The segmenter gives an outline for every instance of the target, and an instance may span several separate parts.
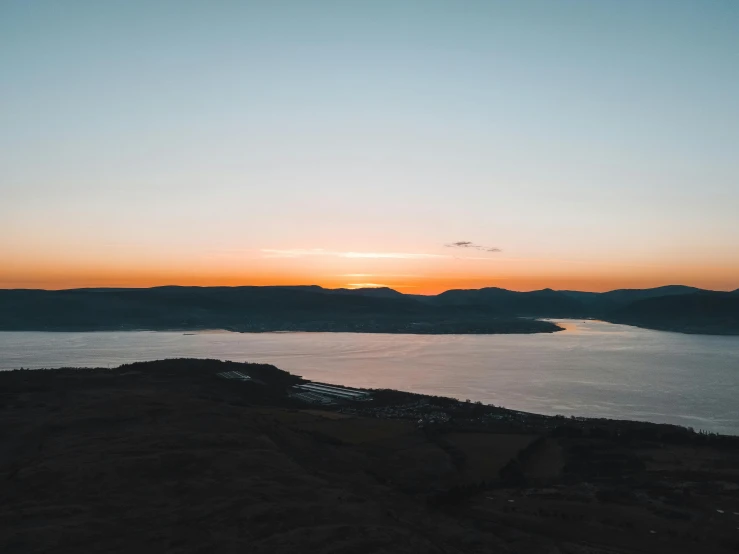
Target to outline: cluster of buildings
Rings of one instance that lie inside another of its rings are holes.
[[[340,412],[348,414],[385,419],[413,419],[418,420],[419,426],[429,423],[447,423],[450,419],[449,414],[431,405],[426,399],[405,404],[366,408],[361,409],[350,407],[343,407]]]
[[[252,381],[251,377],[239,371],[227,371],[216,374],[221,378],[225,379],[229,379],[243,381]]]
[[[372,400],[369,392],[343,387],[314,383],[311,382],[293,386],[291,396],[298,399],[311,404],[324,405],[330,405],[345,401],[355,402]]]
[[[338,411],[344,414],[385,419],[404,419],[415,420],[420,428],[428,425],[445,424],[450,422],[454,418],[458,425],[486,428],[502,423],[515,423],[526,427],[529,418],[537,416],[521,412],[493,410],[475,414],[471,413],[471,409],[474,405],[469,402],[459,401],[453,404],[443,407],[435,405],[427,399],[422,399],[407,403],[382,406],[343,406]],[[536,423],[541,426],[540,418],[537,418]],[[553,419],[543,417],[544,422]],[[490,406],[485,408],[490,410]]]

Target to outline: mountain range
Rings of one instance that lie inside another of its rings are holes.
[[[221,328],[244,331],[270,331],[281,330],[451,333],[548,332],[557,330],[555,325],[535,318],[594,318],[644,327],[694,333],[739,334],[739,289],[732,292],[718,292],[677,285],[646,289],[623,289],[600,293],[546,289],[528,292],[491,288],[451,290],[432,296],[405,294],[388,288],[329,289],[310,286],[224,287],[89,288],[57,291],[22,289],[0,289],[0,330],[196,329]]]

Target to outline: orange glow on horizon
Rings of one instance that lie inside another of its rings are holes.
[[[320,277],[271,274],[251,275],[225,275],[173,273],[158,274],[133,274],[129,276],[102,274],[80,275],[67,275],[61,274],[11,279],[4,278],[0,280],[0,288],[9,289],[15,288],[57,290],[80,288],[142,288],[173,285],[178,286],[285,286],[316,285],[326,288],[388,287],[409,294],[436,294],[452,289],[475,289],[487,287],[496,287],[519,291],[528,291],[548,288],[556,290],[573,290],[597,292],[628,288],[639,289],[674,284],[693,286],[704,289],[729,291],[737,288],[739,283],[714,279],[671,279],[654,276],[622,278],[563,276],[526,276],[480,277],[476,276],[422,277],[361,282],[341,275]]]
[[[361,286],[386,286],[409,294],[436,294],[451,289],[473,289],[495,287],[521,291],[545,289],[600,292],[624,288],[648,288],[673,284],[679,284],[714,290],[733,290],[739,287],[739,260],[718,265],[668,261],[661,263],[639,260],[629,263],[617,263],[613,261],[576,261],[540,258],[518,258],[499,255],[489,258],[462,258],[415,254],[405,258],[384,256],[375,258],[328,255],[294,257],[226,256],[216,257],[207,253],[160,252],[131,252],[124,256],[93,257],[88,254],[65,258],[55,253],[45,255],[17,255],[4,265],[0,278],[0,288],[19,288],[62,289],[96,287],[138,288],[169,285],[192,286],[222,286],[317,285],[327,288],[357,288]]]

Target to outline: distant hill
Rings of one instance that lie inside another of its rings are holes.
[[[531,318],[596,318],[655,328],[714,333],[734,332],[734,306],[739,300],[739,291],[720,293],[676,285],[647,289],[625,289],[599,293],[545,289],[528,292],[518,292],[494,287],[468,290],[450,290],[435,296],[407,295],[389,288],[331,289],[311,285],[305,286],[231,287],[186,287],[172,286],[143,289],[102,288],[56,291],[34,290],[0,290],[0,330],[197,329],[222,328],[243,331],[269,331],[273,330],[446,333],[550,332],[558,329],[556,325]]]
[[[735,292],[729,293],[701,291],[696,293],[648,298],[633,302],[624,307],[614,311],[607,316],[608,321],[630,324],[643,327],[689,333],[714,334],[739,334],[739,295]]]
[[[639,300],[668,296],[694,293],[703,290],[697,288],[679,285],[670,285],[647,289],[619,289],[602,293],[583,292],[573,291],[561,291],[565,294],[580,301],[594,314],[601,315]]]
[[[391,300],[360,295],[345,295],[325,294],[325,289],[318,287],[158,287],[146,289],[81,289],[61,291],[42,291],[36,290],[0,291],[0,328],[101,328],[118,327],[155,328],[221,327],[237,326],[251,319],[267,322],[275,320],[301,321],[318,313],[328,317],[339,318],[359,314],[411,315],[423,311],[416,301],[402,298]]]
[[[551,317],[580,317],[589,315],[590,311],[582,301],[567,294],[549,289],[529,292],[520,292],[497,288],[484,288],[472,290],[450,290],[440,294],[432,301],[435,305],[446,306],[481,305],[491,308],[494,312],[500,315]]]
[[[548,322],[499,317],[484,306],[433,306],[389,289],[331,290],[315,286],[297,287],[183,287],[171,286],[145,289],[80,289],[60,291],[28,290],[0,290],[0,330],[26,330],[197,329],[229,329],[239,331],[320,331],[414,333],[509,333],[552,332],[560,329]]]
[[[701,289],[679,285],[670,285],[648,289],[621,289],[602,293],[546,289],[528,292],[520,292],[497,288],[488,288],[464,290],[450,290],[433,297],[428,297],[428,302],[438,305],[451,306],[474,305],[484,305],[502,315],[549,317],[602,317],[611,312],[639,300],[701,292]]]
[[[376,298],[410,298],[395,290],[388,287],[364,287],[366,288],[348,289],[344,288],[334,289],[323,289],[328,293],[341,294],[359,296],[366,296]]]

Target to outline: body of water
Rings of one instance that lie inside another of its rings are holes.
[[[269,363],[310,379],[358,387],[390,388],[478,401],[536,413],[616,418],[671,423],[724,433],[739,434],[739,337],[702,336],[653,331],[600,322],[563,320],[566,331],[553,334],[513,335],[400,335],[336,333],[280,333],[248,334],[210,332],[187,335],[181,332],[103,332],[81,333],[0,332],[0,369],[62,367],[114,367],[123,363],[174,357],[195,357]]]

